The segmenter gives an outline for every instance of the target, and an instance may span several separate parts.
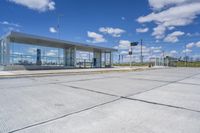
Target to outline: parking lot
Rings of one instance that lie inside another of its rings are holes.
[[[165,69],[160,69],[131,72],[118,72],[98,74],[70,75],[58,75],[42,77],[28,77],[0,79],[0,133],[14,132],[19,133],[200,133],[200,68],[167,68]]]

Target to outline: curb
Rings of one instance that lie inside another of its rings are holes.
[[[140,71],[149,70],[149,68],[135,68],[137,69],[132,69],[128,70],[130,69],[120,70],[110,70],[94,71],[89,71],[73,72],[59,72],[51,73],[53,72],[42,73],[26,74],[22,74],[6,75],[2,75],[1,74],[0,79],[15,78],[19,78],[32,77],[40,77],[55,76],[60,76],[65,75],[65,76],[69,75],[67,76],[76,75],[82,75],[97,74],[111,73],[114,72],[129,72]]]

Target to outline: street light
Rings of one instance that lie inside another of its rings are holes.
[[[130,57],[130,67],[132,67],[132,60],[131,55],[133,55],[133,47],[138,45],[138,42],[131,42],[130,45],[129,53]]]

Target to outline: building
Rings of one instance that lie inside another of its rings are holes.
[[[154,57],[150,58],[149,63],[149,65],[150,67],[155,66],[169,66],[167,67],[171,66],[169,67],[175,67],[177,63],[178,59],[173,57],[167,56],[165,57],[159,57],[161,58],[157,57]]]
[[[113,58],[112,53],[118,50],[117,49],[95,46],[89,45],[56,39],[45,37],[33,35],[17,32],[11,32],[1,37],[0,42],[0,67],[5,70],[12,69],[16,70],[17,69],[39,69],[62,68],[67,68],[88,67],[95,68],[108,67],[112,67]],[[81,51],[83,51],[89,54],[87,56],[84,60],[77,59],[77,53]]]

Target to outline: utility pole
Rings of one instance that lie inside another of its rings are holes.
[[[61,14],[57,14],[57,18],[58,16],[57,21],[57,27],[58,39],[60,39],[60,20],[63,15]],[[60,49],[58,47],[58,65],[60,65],[60,60],[59,55],[60,57]]]
[[[119,62],[117,63],[121,64],[121,56],[119,52],[119,61],[118,59]]]
[[[130,66],[131,68],[132,66],[132,57],[131,57],[133,53],[132,52],[132,45],[129,50],[129,56],[130,60],[129,58],[130,62],[129,60]]]
[[[141,39],[141,63],[143,63],[143,39]]]
[[[162,62],[164,67],[165,65],[165,51],[164,50],[162,51],[163,57]],[[166,64],[167,64],[168,67],[168,60]]]
[[[58,39],[60,39],[60,25],[61,17],[63,17],[63,15],[62,14],[58,14],[57,17],[57,27]]]
[[[123,53],[122,55],[122,59],[121,63],[123,64]]]
[[[185,44],[185,65],[187,68],[187,46]]]

